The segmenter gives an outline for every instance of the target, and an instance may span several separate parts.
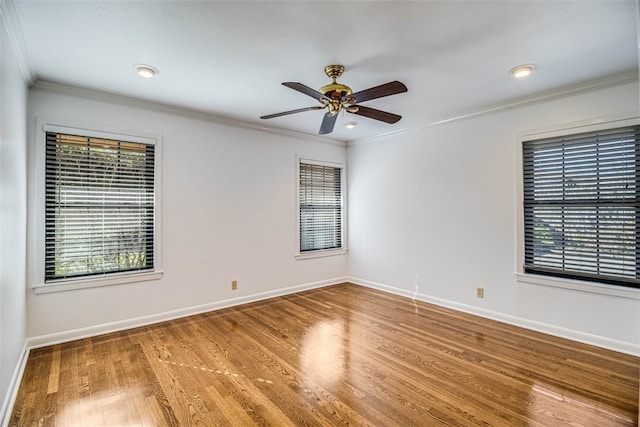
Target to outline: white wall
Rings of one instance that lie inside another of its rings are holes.
[[[20,70],[19,65],[3,21],[0,18],[0,89],[0,406],[0,424],[9,403],[11,390],[17,378],[16,372],[20,364],[26,337],[25,275],[26,261],[26,215],[27,205],[26,114],[27,86]]]
[[[342,280],[347,272],[346,255],[296,261],[296,155],[343,163],[346,159],[346,146],[234,127],[137,105],[118,104],[112,97],[104,97],[105,101],[66,95],[67,91],[31,90],[29,101],[29,118],[54,118],[111,127],[114,131],[130,131],[157,134],[162,136],[162,248],[164,277],[155,281],[45,294],[29,292],[27,300],[28,334],[36,344],[118,328],[163,318],[163,313],[187,314],[196,308],[209,309],[228,303],[238,303],[260,296]],[[29,129],[30,156],[33,154],[35,132],[31,122]],[[231,280],[238,280],[238,290],[231,291]],[[29,258],[42,255],[29,252]],[[31,283],[39,278],[29,277]],[[30,211],[30,225],[34,218]]]
[[[30,91],[28,138],[30,157],[34,155],[35,117],[60,121],[82,122],[122,132],[130,131],[162,135],[162,204],[163,278],[155,281],[45,294],[27,293],[28,337],[34,345],[102,332],[285,292],[336,282],[348,275],[356,282],[408,295],[416,294],[419,298],[625,351],[637,352],[640,344],[640,306],[637,300],[515,282],[517,147],[515,135],[518,131],[630,112],[638,114],[637,84],[627,84],[420,129],[352,145],[348,150],[339,145],[229,126],[193,116],[177,114],[110,97],[76,95],[85,92],[48,86]],[[295,156],[348,163],[349,227],[349,256],[331,257],[296,261]],[[485,299],[475,298],[475,287],[485,287]],[[239,290],[231,291],[230,280],[238,280]],[[29,211],[29,224],[34,224],[33,209]],[[28,176],[34,176],[32,157]],[[29,258],[40,256],[29,251]]]
[[[349,219],[350,241],[349,275],[355,282],[407,295],[418,293],[418,298],[545,331],[629,352],[640,353],[640,300],[516,282],[516,183],[519,179],[516,132],[630,112],[638,115],[638,87],[636,83],[580,94],[414,130],[366,142],[352,143],[348,149],[349,173]],[[476,287],[485,287],[485,299],[476,299]]]
[[[486,316],[628,352],[640,351],[640,304],[638,300],[516,282],[516,186],[518,170],[516,132],[625,113],[638,114],[636,82],[546,101],[354,144],[348,150],[349,256],[342,256],[295,261],[295,155],[332,161],[345,161],[348,151],[342,146],[234,127],[168,112],[111,97],[82,98],[74,89],[46,86],[29,92],[29,142],[33,156],[35,117],[83,122],[118,130],[162,135],[162,226],[164,278],[156,281],[46,294],[27,293],[28,332],[32,344],[48,343],[190,313],[341,280],[348,274],[353,281],[447,305]],[[475,287],[485,287],[485,299],[475,298]],[[239,291],[230,291],[230,280],[239,280]]]

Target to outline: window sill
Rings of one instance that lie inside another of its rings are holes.
[[[347,253],[347,249],[341,249],[337,250],[324,250],[309,252],[295,254],[295,260],[301,260],[310,259],[333,256],[344,255]]]
[[[624,286],[607,285],[595,283],[574,280],[550,277],[524,273],[515,273],[517,282],[522,283],[539,285],[566,289],[583,292],[592,293],[616,297],[631,299],[640,300],[640,289],[624,287]]]
[[[147,281],[160,279],[163,275],[163,271],[158,271],[117,275],[112,275],[107,278],[103,277],[97,278],[85,278],[62,280],[57,282],[46,284],[38,284],[31,286],[35,294],[42,294],[75,290],[99,287]]]

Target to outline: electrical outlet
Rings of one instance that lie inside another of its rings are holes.
[[[477,290],[477,298],[484,298],[484,288],[478,287]]]
[[[231,283],[231,289],[233,290],[237,290],[238,284],[237,285],[237,280],[233,280]]]

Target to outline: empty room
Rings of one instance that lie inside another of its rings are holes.
[[[639,82],[640,8],[636,0],[344,1],[0,0],[0,426],[638,426],[640,395],[640,90]]]

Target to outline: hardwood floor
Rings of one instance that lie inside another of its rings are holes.
[[[305,426],[367,425],[380,426],[633,426],[638,424],[639,364],[638,358],[530,331],[351,284],[343,284],[126,331],[38,349],[31,352],[10,421],[11,426],[191,426]]]

